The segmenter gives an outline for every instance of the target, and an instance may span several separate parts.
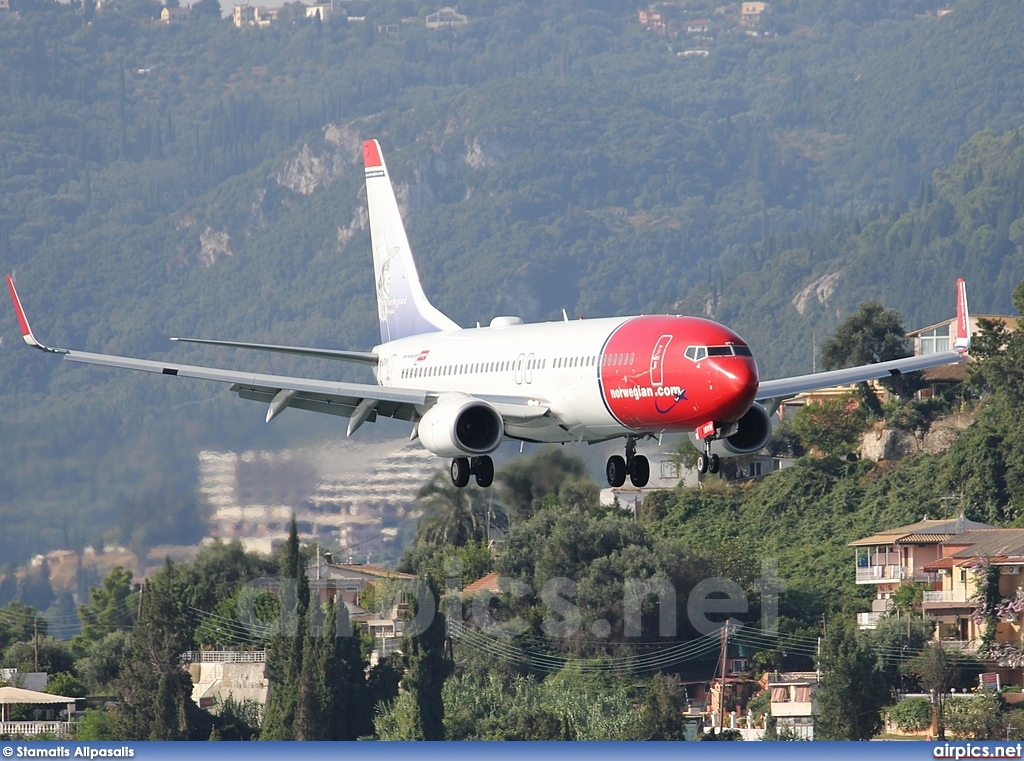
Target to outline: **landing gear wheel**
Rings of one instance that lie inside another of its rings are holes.
[[[625,483],[627,472],[625,459],[621,456],[617,455],[613,455],[608,459],[606,467],[606,475],[608,484],[614,488],[620,487]]]
[[[471,468],[478,486],[482,488],[486,488],[492,485],[494,474],[494,465],[491,457],[486,456],[472,458],[471,463]]]
[[[721,466],[721,462],[719,454],[711,454],[710,459],[708,466],[708,473],[715,474],[719,472]]]
[[[638,488],[645,487],[649,481],[650,473],[650,465],[648,459],[642,455],[637,455],[633,457],[629,470],[629,475],[632,485]]]
[[[708,473],[710,456],[704,453],[700,453],[697,457],[696,466],[698,473],[701,474]]]
[[[470,463],[468,458],[454,458],[451,463],[450,475],[453,483],[457,488],[462,488],[468,485],[471,473]]]

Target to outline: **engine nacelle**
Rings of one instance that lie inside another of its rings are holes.
[[[496,409],[486,402],[463,394],[445,394],[440,397],[438,402],[425,413],[419,422],[418,433],[421,443],[429,451],[441,457],[459,457],[484,455],[493,452],[501,443],[504,432],[503,421]]]
[[[773,428],[770,415],[761,405],[754,403],[746,413],[737,422],[737,428],[736,432],[727,437],[713,441],[711,448],[711,452],[722,457],[730,457],[754,453],[766,446],[771,438]],[[704,451],[704,443],[693,433],[689,433],[691,444],[700,451]]]

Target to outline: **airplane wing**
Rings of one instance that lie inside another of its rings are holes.
[[[379,358],[375,353],[343,350],[337,350],[252,343],[207,339],[171,337],[170,341],[220,346],[281,353],[319,358],[332,359],[373,365],[377,365]]]
[[[869,380],[878,379],[933,367],[965,361],[965,354],[957,351],[947,351],[842,369],[760,382],[757,398],[759,401],[789,397],[799,393]]]
[[[266,402],[269,406],[266,420],[270,421],[288,407],[341,416],[350,418],[348,436],[365,422],[373,422],[380,416],[415,422],[436,400],[440,394],[417,389],[401,389],[373,385],[274,375],[93,353],[47,346],[34,336],[11,276],[7,275],[7,281],[24,340],[32,347],[59,355],[68,361],[188,378],[230,383],[232,389],[240,398]],[[512,422],[525,422],[547,415],[548,407],[533,398],[480,397],[494,406],[503,419]]]
[[[962,277],[956,280],[957,314],[955,325],[955,340],[953,350],[897,359],[878,363],[768,381],[760,383],[757,400],[762,401],[783,399],[803,392],[894,376],[938,366],[966,361],[971,343],[971,329],[965,282]]]

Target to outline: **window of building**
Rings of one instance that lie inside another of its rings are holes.
[[[950,325],[945,325],[926,331],[920,333],[919,338],[920,354],[924,355],[946,351],[950,349],[950,339],[949,335]]]

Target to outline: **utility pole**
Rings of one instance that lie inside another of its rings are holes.
[[[721,671],[720,694],[718,724],[719,734],[721,734],[724,724],[725,700],[725,677],[729,628],[728,619],[722,628],[722,639],[720,656],[721,664]]]
[[[493,499],[493,491],[488,499],[486,519],[486,538],[488,550],[490,550],[491,528],[492,509]]]
[[[39,672],[39,648],[38,625],[38,619],[37,617],[33,619],[34,638],[33,636],[34,646],[34,653],[35,671]]]

